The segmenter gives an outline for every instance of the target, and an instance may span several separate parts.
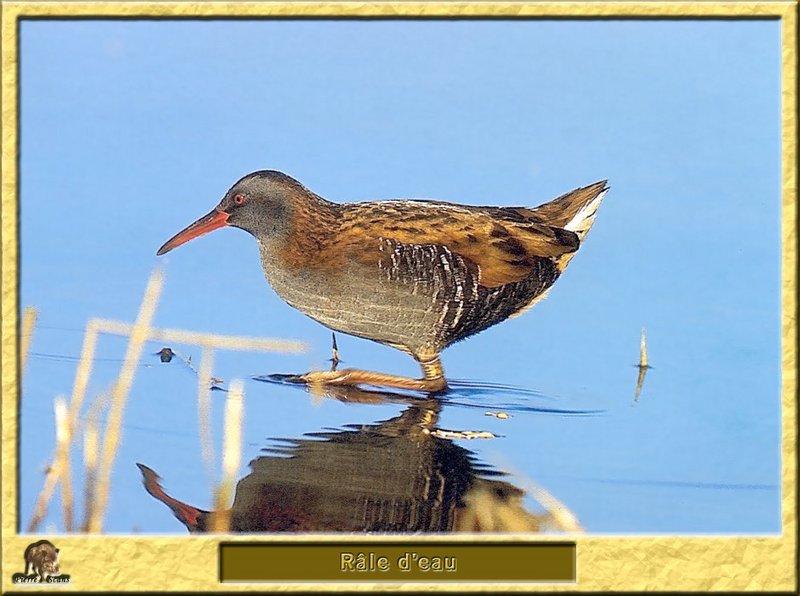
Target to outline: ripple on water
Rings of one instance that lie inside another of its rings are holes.
[[[553,405],[557,403],[565,403],[565,399],[552,396],[537,390],[500,383],[460,379],[448,380],[449,390],[430,395],[418,392],[359,387],[327,387],[323,389],[323,395],[345,402],[356,403],[373,403],[406,402],[424,399],[435,398],[452,407],[501,410],[510,413],[531,413],[570,416],[594,416],[602,414],[606,411],[599,409],[582,409]],[[308,390],[308,386],[293,375],[271,374],[250,377],[256,381]]]

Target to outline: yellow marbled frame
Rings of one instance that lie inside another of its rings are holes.
[[[277,591],[428,591],[475,592],[502,589],[509,591],[598,591],[617,590],[740,591],[796,591],[797,524],[796,459],[796,223],[797,175],[796,168],[797,4],[793,2],[709,2],[328,2],[2,2],[2,226],[0,232],[2,255],[2,514],[0,529],[2,544],[2,591],[55,589],[47,586],[14,586],[10,576],[21,567],[22,555],[31,538],[17,535],[17,335],[19,312],[17,289],[18,272],[17,203],[17,48],[18,18],[30,17],[187,18],[228,16],[259,17],[451,17],[710,18],[772,18],[781,20],[782,70],[782,535],[773,537],[670,537],[578,536],[578,584],[351,584],[218,584],[218,537],[58,536],[62,566],[72,577],[69,591]],[[490,546],[492,541],[525,541],[531,537],[514,536],[473,538]],[[352,538],[339,536],[319,536],[315,542],[345,543]],[[304,542],[308,537],[286,536],[279,540]],[[447,541],[447,537],[424,538],[426,542]],[[189,559],[191,565],[175,564]]]

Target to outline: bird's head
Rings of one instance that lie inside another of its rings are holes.
[[[267,241],[286,233],[290,230],[293,200],[300,196],[311,193],[296,180],[280,172],[269,170],[252,172],[236,182],[213,210],[179,232],[169,240],[158,250],[157,255],[162,255],[188,241],[224,226],[231,226],[243,229],[262,241]]]

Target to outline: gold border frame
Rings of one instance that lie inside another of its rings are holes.
[[[3,2],[2,7],[2,224],[0,232],[2,251],[2,512],[2,566],[1,591],[21,590],[10,582],[31,537],[17,535],[16,493],[18,356],[17,249],[17,25],[19,17],[127,17],[204,18],[229,16],[256,17],[451,17],[712,18],[773,18],[781,20],[782,66],[782,496],[782,535],[774,537],[671,537],[577,536],[579,583],[565,585],[543,584],[383,584],[367,583],[307,584],[218,584],[218,537],[93,537],[66,535],[58,537],[63,569],[73,577],[68,590],[93,591],[300,591],[432,591],[474,592],[491,590],[526,591],[676,590],[681,591],[796,591],[797,524],[796,427],[796,208],[797,174],[796,170],[797,4],[793,1],[778,2],[370,2],[287,2],[265,3],[229,2]],[[314,542],[344,543],[364,537],[320,536]],[[527,536],[492,537],[471,537],[476,541],[527,541]],[[309,537],[287,536],[279,540],[305,542]],[[192,566],[174,565],[175,558],[193,561]],[[448,541],[454,537],[434,537],[425,542]],[[25,590],[49,589],[45,586],[25,586]],[[227,542],[251,539],[226,537]],[[169,573],[156,572],[169,564]]]

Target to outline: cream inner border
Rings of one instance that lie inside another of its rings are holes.
[[[354,584],[218,584],[218,538],[119,536],[114,537],[56,536],[64,571],[72,576],[71,585],[60,589],[86,591],[271,591],[428,591],[475,592],[491,590],[526,591],[674,590],[685,591],[796,591],[796,392],[796,170],[797,4],[792,1],[780,2],[572,2],[550,3],[514,2],[207,2],[2,2],[2,226],[0,230],[2,253],[2,519],[2,591],[22,589],[11,584],[11,574],[21,570],[23,549],[33,540],[16,534],[17,352],[18,305],[16,291],[18,259],[17,250],[17,22],[20,17],[149,17],[182,18],[230,16],[261,17],[545,17],[650,18],[701,17],[777,18],[781,21],[782,71],[782,531],[781,537],[670,537],[578,536],[578,584]],[[530,540],[525,535],[496,538],[477,536],[470,539],[487,543]],[[314,541],[344,544],[364,537],[318,536]],[[279,540],[304,541],[307,537],[286,536]],[[26,590],[49,589],[45,587],[24,586]],[[432,543],[449,538],[425,538]]]

